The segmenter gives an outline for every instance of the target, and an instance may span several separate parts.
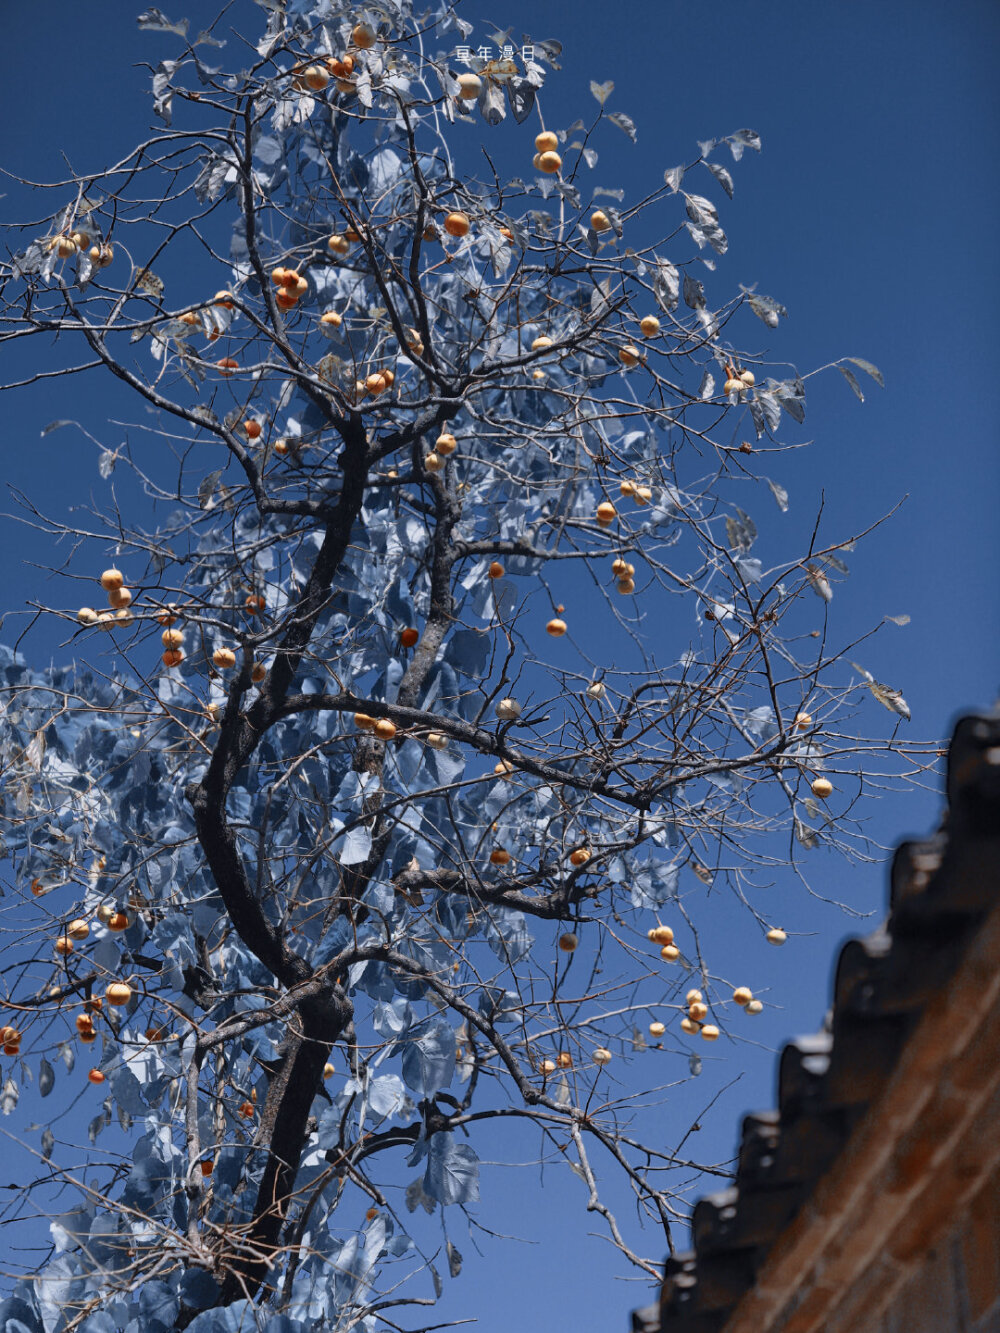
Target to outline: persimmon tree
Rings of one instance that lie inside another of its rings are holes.
[[[34,614],[66,624],[65,665],[33,669],[30,633],[2,661],[3,845],[7,864],[3,1106],[12,1112],[26,1076],[48,1092],[96,1099],[87,1158],[46,1129],[39,1155],[62,1200],[53,1253],[1,1308],[29,1329],[391,1329],[462,1263],[440,1226],[475,1222],[479,1161],[496,1120],[515,1121],[585,1180],[584,1199],[628,1261],[652,1275],[682,1208],[673,1181],[695,1164],[666,1147],[662,1112],[639,1138],[636,1099],[696,1072],[705,1041],[737,1035],[760,1008],[747,977],[723,977],[713,965],[710,890],[738,897],[752,929],[784,938],[757,903],[756,885],[821,846],[864,856],[859,802],[868,786],[921,771],[920,751],[897,737],[904,700],[851,664],[827,617],[853,534],[814,533],[804,549],[781,549],[785,490],[769,475],[805,410],[805,377],[762,350],[784,309],[747,288],[720,297],[714,263],[728,248],[715,202],[733,191],[730,167],[760,142],[746,129],[707,144],[637,201],[594,183],[599,152],[622,149],[637,130],[595,84],[596,115],[567,129],[545,127],[540,89],[559,48],[547,41],[492,62],[454,57],[469,28],[449,9],[317,1],[267,9],[262,40],[215,28],[195,41],[153,9],[139,23],[177,34],[177,54],[152,72],[158,130],[113,166],[49,185],[48,221],[10,230],[2,272],[3,340],[38,347],[37,376],[112,375],[144,411],[127,447],[100,450],[101,475],[129,476],[135,511],[97,504],[84,521],[25,500],[26,518],[71,551]],[[636,1217],[617,1219],[599,1191],[595,1159],[628,1182]],[[494,165],[493,134],[517,144],[524,168],[514,180]]]

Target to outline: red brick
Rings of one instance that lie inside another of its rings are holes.
[[[886,1333],[955,1333],[962,1328],[961,1299],[951,1245],[946,1243],[928,1253],[920,1260],[910,1281],[893,1300],[886,1321]]]
[[[974,1321],[978,1320],[1000,1302],[1000,1171],[999,1169],[973,1199],[961,1228],[961,1251],[970,1316]]]

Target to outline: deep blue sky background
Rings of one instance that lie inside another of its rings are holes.
[[[692,158],[697,140],[750,126],[763,136],[764,151],[737,164],[735,201],[717,200],[731,246],[711,289],[718,293],[756,282],[790,309],[779,330],[743,325],[743,341],[807,370],[849,353],[871,359],[887,377],[861,407],[835,371],[811,382],[805,438],[815,443],[772,469],[792,495],[783,538],[808,530],[823,492],[829,533],[846,536],[909,497],[898,514],[860,547],[832,606],[833,626],[843,640],[888,614],[910,613],[908,628],[890,627],[858,656],[878,678],[902,689],[913,711],[912,732],[927,738],[946,735],[957,710],[994,701],[999,683],[996,531],[1000,482],[995,400],[1000,364],[997,216],[1000,212],[996,65],[1000,11],[994,3],[740,1],[614,5],[583,0],[504,0],[460,7],[476,27],[471,42],[485,41],[493,24],[564,42],[563,70],[550,76],[544,95],[545,121],[558,128],[595,111],[588,80],[616,82],[608,108],[628,111],[639,127],[637,147],[609,127],[596,145],[602,157],[594,181],[623,187],[632,201],[662,180],[663,169]],[[148,75],[132,64],[173,54],[173,38],[134,31],[135,3],[92,11],[55,0],[44,8],[8,6],[0,62],[0,167],[41,180],[61,173],[60,152],[80,169],[102,165],[131,146],[150,122]],[[583,1187],[572,1175],[549,1171],[543,1191],[530,1165],[515,1172],[484,1171],[482,1217],[489,1226],[528,1241],[486,1245],[482,1262],[459,1234],[467,1270],[440,1318],[478,1312],[483,1333],[523,1329],[624,1330],[629,1307],[647,1300],[645,1285],[612,1281],[623,1268],[582,1211]],[[83,499],[97,483],[93,449],[68,431],[38,439],[44,423],[71,415],[103,438],[110,399],[106,380],[94,377],[0,396],[5,481],[58,511]],[[834,947],[850,924],[833,909],[800,906],[785,885],[794,928],[818,932],[766,960],[783,1008],[770,1010],[753,1034],[771,1045],[818,1024],[827,1002]],[[775,1060],[767,1049],[742,1046],[699,1081],[704,1102],[742,1069],[744,1074],[687,1146],[707,1160],[731,1156],[741,1111],[773,1103]],[[24,628],[14,612],[45,591],[36,562],[48,560],[47,542],[0,517],[6,643]],[[873,809],[872,833],[886,845],[936,824],[942,798],[932,793],[887,798]],[[885,870],[846,870],[831,858],[817,864],[815,887],[867,911],[882,910]],[[761,946],[736,932],[719,945],[720,970],[733,972]],[[529,134],[510,123],[495,134],[495,149],[513,162],[528,152]],[[0,208],[5,219],[52,211],[13,185]],[[664,1143],[676,1143],[692,1113],[686,1099],[664,1110]],[[216,10],[201,0],[174,6],[166,12],[203,27]],[[531,1162],[531,1146],[509,1139],[494,1154]],[[865,725],[886,734],[892,722],[872,701]],[[43,634],[25,644],[28,655],[56,651]],[[44,27],[44,70],[26,54],[36,50]],[[23,362],[5,352],[4,380]]]

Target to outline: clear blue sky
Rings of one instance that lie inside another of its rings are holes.
[[[847,535],[909,496],[899,513],[853,554],[851,576],[833,601],[833,625],[843,640],[888,614],[910,613],[909,627],[888,629],[859,657],[877,677],[901,689],[911,705],[915,735],[945,736],[957,710],[994,701],[999,686],[996,534],[1000,495],[995,389],[1000,363],[996,218],[999,214],[997,68],[1000,9],[992,3],[803,3],[799,0],[612,5],[585,0],[477,1],[459,10],[477,24],[471,42],[485,41],[492,24],[563,41],[563,70],[549,78],[544,97],[546,122],[559,128],[594,111],[588,80],[615,80],[609,108],[627,111],[639,126],[638,146],[608,129],[596,178],[637,198],[695,151],[695,141],[750,126],[763,136],[763,155],[748,154],[736,170],[736,199],[719,207],[731,243],[713,290],[754,283],[787,306],[790,316],[774,333],[759,325],[758,346],[805,369],[854,353],[880,365],[888,386],[859,405],[835,371],[810,384],[805,450],[787,457],[774,473],[792,495],[787,531],[805,533],[824,494],[829,532]],[[61,152],[78,168],[96,167],[129,148],[150,122],[148,74],[132,64],[173,54],[172,38],[134,31],[135,4],[91,10],[56,0],[44,9],[9,6],[0,61],[0,166],[41,179],[60,172]],[[644,1284],[612,1281],[621,1268],[604,1239],[589,1239],[580,1181],[552,1171],[539,1191],[536,1169],[484,1172],[482,1221],[529,1243],[485,1244],[483,1262],[459,1234],[467,1270],[439,1318],[479,1312],[482,1333],[544,1329],[625,1330],[629,1308],[648,1299]],[[108,384],[98,377],[0,397],[6,481],[58,513],[98,488],[94,451],[69,431],[39,439],[40,428],[53,417],[73,417],[112,444],[124,433],[108,427]],[[770,1011],[754,1034],[771,1045],[818,1024],[827,1002],[833,950],[850,923],[831,909],[815,908],[794,923],[819,932],[770,959],[785,1008]],[[745,1046],[698,1082],[705,1102],[742,1068],[745,1073],[687,1145],[705,1159],[730,1157],[742,1111],[774,1103],[775,1059],[768,1049]],[[5,517],[0,519],[4,580],[2,640],[12,642],[25,622],[8,614],[45,592],[35,561],[49,563],[48,543]],[[887,798],[873,810],[873,833],[887,845],[934,825],[942,807],[938,795]],[[885,871],[846,871],[832,858],[819,864],[815,885],[868,911],[882,910]],[[664,1110],[664,1143],[675,1143],[692,1113],[687,1096]],[[45,215],[50,208],[10,185],[3,216]],[[167,13],[201,27],[216,12],[210,4],[168,2]],[[521,153],[526,133],[509,123],[496,133],[497,151]],[[495,1153],[530,1162],[531,1146],[510,1140]],[[28,639],[28,653],[57,651],[43,633]],[[734,933],[729,971],[737,972],[744,947]],[[888,728],[872,702],[868,725]]]

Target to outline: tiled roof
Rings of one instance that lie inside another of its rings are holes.
[[[947,756],[947,812],[940,832],[927,840],[901,843],[892,862],[889,916],[883,926],[866,937],[848,941],[838,959],[832,1008],[820,1033],[790,1042],[779,1057],[778,1109],[749,1115],[744,1119],[734,1186],[699,1200],[692,1218],[693,1251],[668,1258],[660,1304],[633,1313],[633,1333],[721,1333],[816,1187],[839,1160],[857,1159],[857,1145],[881,1113],[880,1098],[902,1066],[908,1040],[920,1025],[922,1034],[972,949],[990,911],[1000,900],[1000,716],[967,716],[958,723]]]

